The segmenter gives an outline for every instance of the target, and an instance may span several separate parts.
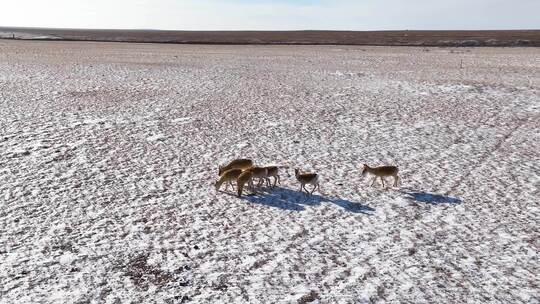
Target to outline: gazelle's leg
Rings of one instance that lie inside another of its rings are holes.
[[[398,186],[398,182],[399,178],[398,175],[395,175],[394,178],[394,187],[397,187]]]
[[[230,184],[230,182],[227,182],[225,187],[225,191],[227,191]]]
[[[306,192],[307,195],[308,193],[310,192],[306,189],[305,184],[303,184],[303,188]]]
[[[374,187],[373,186],[375,182],[377,177],[375,176],[373,179],[371,184],[370,187]]]
[[[385,188],[384,181],[383,177],[381,175],[380,177],[382,184],[383,188]]]
[[[280,177],[281,176],[277,175],[277,180],[278,184],[280,184],[281,185],[280,181]]]
[[[318,184],[314,185],[314,186],[310,194],[312,195],[315,190],[318,186]]]
[[[303,186],[303,184],[301,184],[299,192],[302,192]]]
[[[254,178],[250,179],[248,183],[249,183],[249,187],[251,188],[251,192],[254,194],[256,194],[256,190],[254,184],[254,179],[252,179]]]
[[[277,179],[278,181],[278,176],[274,176],[274,180],[273,187],[276,187]]]
[[[241,197],[243,188],[243,185],[238,185],[238,189],[237,196],[240,197]]]
[[[271,187],[271,183],[270,178],[266,177],[268,178],[265,178],[267,186],[267,187]]]

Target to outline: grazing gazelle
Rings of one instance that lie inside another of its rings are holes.
[[[227,182],[225,190],[227,190],[230,183],[232,186],[232,181],[236,181],[243,171],[240,169],[231,169],[222,173],[219,179],[215,184],[215,186],[216,190],[220,190],[219,189],[223,183]],[[234,186],[233,189],[234,191]]]
[[[220,176],[226,171],[232,169],[240,169],[244,170],[249,168],[253,166],[253,161],[249,159],[235,159],[225,166],[219,166],[219,176]]]
[[[301,184],[300,191],[301,193],[303,188],[308,194],[309,192],[310,196],[318,187],[320,191],[319,181],[318,178],[319,178],[318,174],[314,173],[300,173],[300,169],[295,169],[295,174],[296,178]],[[306,184],[310,184],[314,186],[311,192],[308,191],[305,187]]]
[[[245,171],[244,171],[238,176],[237,181],[237,189],[238,197],[241,197],[243,189],[246,183],[249,185],[253,192],[253,174],[251,170],[247,170]]]
[[[394,187],[398,185],[397,184],[399,179],[398,173],[399,171],[398,167],[394,166],[389,166],[371,167],[364,163],[364,167],[362,172],[362,176],[364,176],[368,173],[369,173],[375,176],[371,185],[372,187],[375,182],[378,176],[381,179],[382,185],[384,189],[384,181],[383,177],[391,176],[394,177]]]

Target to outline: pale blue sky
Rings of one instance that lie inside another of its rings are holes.
[[[0,26],[90,28],[206,30],[295,30],[304,29],[369,30],[411,29],[540,29],[540,0],[333,0],[253,0],[100,0],[0,0]]]

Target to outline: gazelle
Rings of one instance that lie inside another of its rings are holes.
[[[259,179],[258,187],[259,186],[260,186],[262,182],[266,181],[268,185],[270,182],[270,181],[268,177],[268,171],[267,167],[263,167],[253,166],[249,168],[244,171],[250,171],[252,174],[252,178],[255,179],[255,178]]]
[[[302,192],[302,188],[304,190],[311,195],[318,187],[320,191],[319,181],[319,177],[318,174],[314,173],[300,173],[300,169],[295,169],[295,176],[297,180],[301,183],[301,186],[299,191]],[[310,184],[314,186],[311,192],[308,192],[308,191],[305,187],[306,184]]]
[[[253,166],[253,161],[249,159],[236,159],[224,166],[219,166],[219,170],[218,171],[220,177],[225,171],[232,169],[240,169],[244,170],[249,168]]]
[[[243,189],[247,182],[251,189],[253,189],[253,173],[251,170],[247,170],[245,171],[244,171],[238,176],[237,181],[237,189],[238,197],[241,197]]]
[[[222,173],[219,179],[215,184],[216,191],[217,189],[218,191],[222,184],[226,182],[226,186],[225,190],[227,190],[230,183],[232,186],[232,181],[236,181],[243,171],[240,169],[231,169]],[[233,189],[234,191],[234,186]]]
[[[270,186],[270,177],[274,177],[274,182],[272,187],[275,187],[277,182],[278,183],[280,184],[279,168],[276,166],[269,166],[264,168],[268,169],[267,170],[267,173],[266,178],[267,176],[266,182],[267,180],[267,185]]]
[[[369,173],[375,176],[371,185],[372,187],[375,182],[378,176],[381,179],[382,185],[384,189],[384,181],[383,177],[393,176],[394,178],[394,187],[397,186],[399,178],[398,174],[399,170],[398,167],[394,166],[389,166],[371,167],[364,163],[364,167],[362,171],[362,176],[364,176]]]

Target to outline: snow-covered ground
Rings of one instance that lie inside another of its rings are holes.
[[[472,49],[305,46],[215,46],[6,41],[0,41],[0,303],[480,303],[539,303],[540,191],[540,48],[476,48]],[[281,164],[282,187],[239,199],[230,193],[214,191],[218,165],[239,157],[251,158],[260,164]],[[400,169],[403,184],[393,189],[369,188],[370,179],[360,177],[361,164],[397,164]],[[294,180],[294,166],[321,174],[321,192],[310,198],[297,192],[299,184]]]
[[[42,35],[24,32],[19,30],[13,31],[4,31],[0,30],[0,39],[17,39],[38,40],[44,40],[42,39],[51,40],[57,40],[62,38],[52,35]]]

